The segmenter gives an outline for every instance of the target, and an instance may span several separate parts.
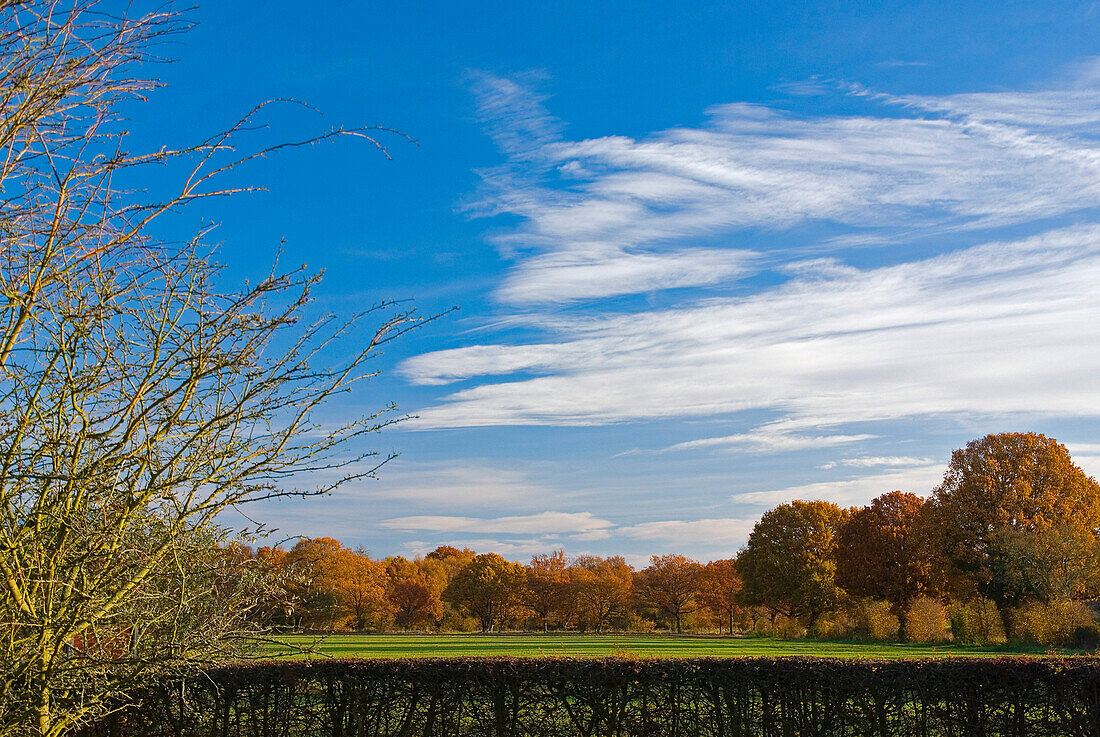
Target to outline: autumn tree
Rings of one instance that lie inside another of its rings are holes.
[[[918,597],[935,593],[926,554],[926,547],[920,539],[920,516],[925,502],[915,494],[893,491],[876,497],[870,505],[856,510],[840,528],[837,535],[837,553],[836,583],[851,596],[884,599],[890,603],[892,613],[902,623],[911,603]]]
[[[699,574],[697,599],[700,605],[714,616],[719,623],[725,623],[730,634],[733,634],[735,618],[741,613],[740,594],[743,583],[735,559],[722,559],[708,562]]]
[[[119,109],[143,99],[157,84],[133,76],[149,70],[150,49],[187,26],[170,8],[126,18],[127,4],[89,0],[0,0],[0,285],[4,306],[0,321],[0,592],[0,732],[60,737],[99,715],[145,680],[243,654],[240,646],[254,628],[252,588],[227,586],[211,552],[227,541],[223,511],[270,497],[324,493],[377,466],[353,441],[387,424],[385,415],[352,418],[342,425],[321,424],[316,413],[328,398],[370,375],[364,360],[411,319],[386,307],[372,314],[382,325],[305,315],[316,275],[274,270],[237,289],[229,287],[202,232],[162,242],[153,223],[188,204],[235,191],[216,182],[219,174],[272,150],[238,155],[234,138],[259,122],[251,115],[224,133],[182,148],[159,144],[149,153],[135,152]],[[182,174],[176,189],[144,192],[135,188],[145,166]],[[93,636],[126,643],[109,658],[88,657],[84,647]],[[319,486],[297,484],[312,469],[333,480]],[[357,347],[326,351],[333,340],[354,334]],[[358,132],[335,130],[312,140]],[[326,367],[321,355],[345,358]]]
[[[1068,525],[1063,523],[1043,530],[1027,532],[1009,528],[998,530],[992,534],[990,566],[993,581],[998,581],[1005,601],[1013,606],[1032,600],[1048,604],[1062,601],[1094,599],[1100,596],[1100,541],[1093,532],[1076,525]]]
[[[481,622],[482,632],[487,632],[516,613],[525,598],[526,571],[522,565],[510,562],[495,553],[475,555],[472,561],[454,576],[443,593],[443,598],[462,607]]]
[[[389,581],[386,594],[392,609],[395,624],[405,631],[440,619],[443,614],[442,592],[446,584],[445,574],[436,560],[411,561],[399,556],[386,560],[386,571]]]
[[[439,565],[445,576],[445,580],[448,584],[461,570],[471,563],[477,554],[469,548],[460,549],[452,546],[442,545],[429,552],[425,557],[425,561],[432,561]]]
[[[284,557],[283,564],[290,575],[290,587],[293,598],[296,627],[331,631],[335,629],[341,615],[341,606],[335,573],[338,566],[338,558],[343,547],[339,541],[329,537],[301,538]]]
[[[1078,542],[1091,551],[1100,525],[1100,485],[1074,464],[1066,448],[1055,440],[1036,433],[1005,433],[989,435],[954,451],[941,485],[934,490],[930,500],[928,535],[934,540],[941,572],[950,583],[956,597],[965,598],[979,594],[996,602],[1002,611],[1019,599],[1021,582],[1006,561],[1018,556],[1032,535],[1049,535],[1056,529],[1060,547]],[[1087,557],[1085,549],[1070,556]]]
[[[538,617],[544,630],[548,629],[550,620],[555,617],[561,620],[570,607],[572,595],[569,581],[567,557],[562,549],[548,554],[535,555],[527,567],[527,598],[525,603]]]
[[[738,557],[738,568],[743,578],[743,598],[747,604],[764,606],[774,613],[793,618],[806,618],[809,629],[813,630],[820,616],[837,606],[841,594],[835,580],[836,566],[835,558],[837,532],[848,514],[835,504],[822,501],[795,501],[777,507],[765,513],[751,531],[746,547]]]
[[[597,633],[610,624],[614,618],[624,616],[629,609],[633,591],[633,569],[620,555],[604,558],[588,555],[576,556],[569,569],[570,583],[577,601],[578,613],[584,624],[591,626]]]
[[[386,588],[387,580],[385,568],[381,562],[372,560],[364,549],[354,550],[343,547],[336,554],[335,567],[332,573],[333,583],[341,609],[355,630],[361,632],[372,626],[378,628],[384,626],[390,614]]]
[[[677,634],[682,633],[682,622],[684,615],[695,611],[702,566],[696,561],[679,554],[651,555],[651,565],[639,572],[635,584],[635,593],[640,602],[655,609],[662,614],[672,619]]]

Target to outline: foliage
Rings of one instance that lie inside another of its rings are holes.
[[[1096,735],[1100,663],[1095,658],[899,661],[804,659],[694,659],[644,660],[618,657],[602,660],[493,658],[285,663],[220,670],[182,684],[168,683],[145,694],[142,709],[121,715],[86,737],[250,737],[319,735],[493,737],[667,736],[750,737],[872,735],[1022,737],[1082,737]]]
[[[955,642],[968,644],[981,645],[1001,644],[1007,641],[1002,618],[994,602],[981,597],[977,597],[969,602],[952,604],[948,610],[952,636]]]
[[[522,604],[526,579],[526,571],[522,565],[510,562],[495,553],[478,555],[454,576],[443,593],[443,598],[462,607],[480,621],[482,631],[487,632],[514,615]]]
[[[917,539],[917,523],[924,501],[914,494],[892,491],[873,500],[869,506],[856,510],[840,528],[837,535],[837,584],[851,596],[884,599],[890,602],[892,614],[898,618],[903,617],[911,602],[919,596],[934,592],[928,567]]]
[[[633,589],[633,570],[620,555],[606,558],[585,555],[577,557],[569,568],[569,572],[578,607],[578,615],[582,628],[590,628],[597,632],[603,631],[616,618],[622,619],[628,616]]]
[[[700,605],[709,612],[719,624],[719,631],[723,623],[727,626],[729,634],[733,634],[736,620],[742,612],[739,603],[742,581],[735,559],[722,559],[708,562],[700,573],[698,584],[699,590],[697,596]]]
[[[943,602],[937,598],[924,596],[917,598],[911,605],[905,617],[907,639],[912,642],[923,643],[935,643],[951,641],[951,634],[948,629],[947,613]]]
[[[743,595],[745,603],[762,605],[789,618],[807,617],[811,631],[818,617],[835,608],[841,595],[835,580],[835,555],[837,530],[846,519],[846,513],[834,504],[820,501],[807,502],[795,501],[777,507],[765,513],[754,527],[747,544],[738,559],[738,567],[744,580]]]
[[[446,571],[436,559],[409,561],[400,557],[387,559],[386,566],[388,581],[386,597],[391,607],[395,624],[405,631],[440,619],[443,615],[442,592],[446,585]]]
[[[654,608],[674,621],[676,634],[681,633],[684,616],[694,611],[699,590],[702,567],[698,562],[678,554],[651,556],[651,565],[639,573],[636,579],[635,590],[636,595],[643,604]]]
[[[1067,601],[1049,603],[1031,602],[1010,612],[1011,633],[1012,638],[1025,644],[1032,644],[1063,647],[1072,645],[1079,629],[1096,628],[1096,619],[1090,607],[1085,602]]]
[[[1032,600],[1047,602],[1074,599],[1096,598],[1100,591],[1100,543],[1094,531],[1063,522],[1041,530],[1025,531],[1009,528],[998,529],[990,535],[990,568],[993,580],[999,586],[1003,601],[1011,603]]]
[[[1042,576],[1047,581],[1029,582],[1022,579],[1012,561],[1022,555],[1042,559],[1044,544],[1030,545],[1018,536],[1047,534],[1053,529],[1061,530],[1050,546],[1064,552],[1068,544],[1083,543],[1087,549],[1069,554],[1072,561],[1086,560],[1095,548],[1096,529],[1100,529],[1100,485],[1075,465],[1063,445],[1038,433],[1008,433],[986,436],[954,452],[943,481],[930,498],[929,533],[938,551],[942,573],[951,584],[957,598],[967,599],[978,593],[993,600],[1003,609],[1027,596],[1030,590],[1054,589],[1071,584],[1067,580],[1057,581],[1058,565],[1050,566]]]
[[[867,598],[848,601],[841,611],[841,620],[837,624],[836,635],[859,640],[867,640],[884,641],[897,639],[900,629],[899,618],[893,614],[891,602]]]
[[[535,614],[540,621],[543,629],[547,630],[552,619],[563,624],[572,612],[574,596],[569,578],[568,561],[563,550],[557,550],[549,554],[534,555],[527,569],[527,584],[528,592],[527,605]]]

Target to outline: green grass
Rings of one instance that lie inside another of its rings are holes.
[[[880,643],[860,643],[804,640],[779,640],[768,638],[730,638],[659,635],[570,635],[548,634],[498,635],[466,634],[417,635],[379,634],[373,635],[289,636],[283,639],[300,647],[313,646],[318,653],[312,656],[294,655],[288,649],[270,645],[269,652],[290,657],[341,657],[374,658],[487,656],[559,656],[582,657],[626,656],[637,657],[766,657],[789,656],[904,658],[963,656],[984,657],[1017,654],[1040,655],[1047,653],[1046,648],[990,647]]]

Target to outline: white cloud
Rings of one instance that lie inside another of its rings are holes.
[[[735,494],[729,498],[736,504],[750,504],[770,507],[796,500],[821,500],[833,502],[842,506],[863,505],[882,494],[894,490],[900,490],[926,496],[942,481],[945,466],[940,463],[884,473],[840,480],[821,482],[765,491],[748,492]]]
[[[926,466],[934,463],[934,459],[905,456],[864,456],[866,457],[847,458],[825,464],[822,468],[834,468],[839,465],[848,467],[865,468],[884,466]]]
[[[853,85],[850,93],[892,108],[881,115],[798,117],[765,106],[743,103],[714,106],[705,127],[664,130],[639,139],[612,135],[575,141],[562,138],[562,125],[543,108],[534,78],[504,79],[480,73],[475,84],[483,120],[510,160],[504,165],[481,172],[486,185],[475,213],[519,215],[524,224],[496,240],[516,264],[496,296],[507,303],[554,302],[715,283],[738,273],[735,253],[743,247],[731,241],[727,258],[713,249],[671,244],[749,228],[780,229],[810,221],[826,220],[863,230],[877,228],[887,243],[900,232],[1026,222],[1095,207],[1100,196],[1100,144],[1094,130],[1100,119],[1100,92],[1095,75],[1081,74],[1074,84],[1051,90],[928,97],[875,95]]]
[[[363,487],[366,496],[375,499],[387,499],[459,507],[490,505],[500,506],[528,506],[533,503],[543,504],[548,495],[561,495],[559,491],[531,479],[527,473],[521,470],[501,468],[489,465],[468,465],[448,464],[444,466],[418,464],[406,465],[399,460],[390,466],[380,480]]]
[[[549,253],[532,258],[525,263],[523,269],[511,275],[496,293],[503,301],[517,304],[561,302],[665,289],[713,284],[731,279],[746,272],[746,264],[753,256],[752,252],[702,248],[679,249],[663,253],[629,252],[617,246],[593,243],[587,247]]]
[[[816,436],[813,430],[842,423],[957,413],[1041,413],[1069,416],[1096,416],[1100,402],[1100,302],[1094,299],[1094,285],[1100,282],[1100,227],[1082,225],[1015,241],[996,242],[922,260],[822,277],[797,278],[771,290],[741,297],[717,298],[686,307],[624,314],[544,317],[542,324],[557,340],[527,345],[483,345],[418,356],[404,366],[409,377],[426,384],[527,370],[542,376],[466,387],[420,413],[409,429],[490,425],[588,425],[644,419],[712,416],[753,409],[778,411],[786,436]]]
[[[689,544],[693,546],[738,545],[746,541],[756,521],[756,518],[714,518],[694,520],[666,520],[641,523],[620,528],[614,532],[618,535],[641,540],[656,541],[677,544]]]
[[[596,517],[589,512],[567,513],[549,511],[531,515],[498,517],[492,519],[459,516],[421,515],[393,518],[382,521],[379,526],[389,529],[408,531],[445,532],[449,533],[470,532],[479,534],[542,535],[555,535],[592,532],[612,527],[613,523]]]
[[[417,429],[503,425],[593,425],[639,420],[727,415],[746,410],[774,411],[784,432],[768,434],[771,426],[676,444],[674,449],[721,447],[774,451],[816,448],[868,439],[852,432],[820,431],[847,423],[960,413],[1096,416],[1100,391],[1091,377],[1100,372],[1100,308],[1091,296],[1100,274],[1100,227],[1083,225],[978,246],[874,268],[857,268],[838,255],[842,247],[908,244],[915,237],[1033,221],[1041,231],[1053,216],[1086,213],[1100,205],[1100,141],[1091,124],[1100,120],[1100,93],[1093,65],[1062,89],[932,97],[874,95],[853,86],[852,93],[892,108],[880,116],[798,118],[768,107],[742,103],[715,107],[704,128],[667,130],[637,140],[616,135],[570,142],[530,89],[532,81],[477,76],[482,114],[510,160],[483,174],[486,184],[479,212],[519,215],[523,223],[495,239],[513,264],[496,293],[501,300],[529,308],[510,323],[540,330],[542,341],[476,345],[413,357],[400,368],[413,383],[428,385],[473,381],[420,413]],[[639,312],[555,311],[556,303],[691,286],[712,288],[710,299]],[[833,250],[831,257],[799,260],[762,248],[750,234],[825,220],[850,227],[816,246]],[[774,286],[731,288],[731,282],[766,268],[786,277]],[[478,381],[524,372],[522,379]]]
[[[750,432],[718,437],[698,439],[675,444],[666,449],[673,451],[720,447],[747,448],[756,452],[773,453],[823,448],[863,441],[876,437],[870,434],[836,435],[805,435],[791,434],[765,425]]]
[[[524,562],[534,555],[547,552],[554,549],[554,545],[540,538],[526,538],[502,540],[495,538],[455,538],[440,542],[410,541],[403,544],[402,549],[407,557],[423,556],[442,544],[459,548],[468,548],[480,554],[487,553],[495,553],[515,562]]]

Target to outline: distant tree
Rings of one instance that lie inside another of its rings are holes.
[[[978,594],[993,600],[1003,612],[1019,598],[1021,582],[1005,562],[1025,547],[1026,537],[1058,529],[1063,542],[1094,539],[1100,526],[1100,485],[1074,464],[1066,448],[1053,439],[1035,433],[1006,433],[985,436],[954,452],[943,481],[930,498],[927,533],[934,541],[940,569],[958,598],[968,598]],[[1016,553],[1005,548],[1010,542]]]
[[[446,582],[450,582],[458,572],[471,563],[477,554],[468,548],[459,549],[455,547],[443,545],[436,548],[425,556],[425,560],[437,562],[445,575]]]
[[[475,555],[472,561],[452,578],[443,594],[443,598],[461,606],[480,621],[484,633],[514,614],[525,598],[526,571],[522,565],[510,562],[495,553]]]
[[[441,571],[435,576],[437,561],[410,561],[401,557],[387,559],[386,568],[389,583],[387,590],[387,597],[392,608],[395,623],[405,631],[439,619],[443,614],[443,604],[441,597],[445,581]]]
[[[294,603],[295,623],[297,627],[330,631],[336,629],[342,615],[337,576],[340,555],[343,547],[339,541],[329,537],[301,538],[288,552],[283,560],[283,565],[290,574],[289,580]]]
[[[925,502],[915,494],[892,491],[876,498],[867,506],[856,510],[840,528],[837,535],[837,560],[836,583],[851,596],[884,599],[890,603],[892,613],[903,624],[908,607],[917,597],[935,593],[926,553],[926,547],[920,539],[919,519]]]
[[[697,600],[701,606],[712,614],[719,623],[724,623],[732,636],[736,617],[741,613],[739,598],[743,583],[735,559],[723,559],[706,563],[699,577]]]
[[[635,585],[635,594],[642,603],[652,607],[673,620],[677,634],[682,633],[682,622],[684,615],[695,611],[702,566],[696,561],[679,554],[651,555],[651,564],[637,575]]]
[[[847,513],[835,504],[821,501],[795,501],[767,511],[753,528],[746,546],[738,558],[738,568],[743,578],[743,598],[747,604],[764,606],[774,613],[791,618],[806,618],[809,628],[813,631],[820,616],[834,609],[838,604],[840,593],[835,580],[836,564],[835,560],[837,531],[846,519]]]
[[[361,632],[372,626],[382,626],[389,617],[389,602],[386,596],[387,577],[383,563],[370,559],[365,549],[354,551],[343,547],[336,555],[335,567],[331,575],[341,610],[349,620],[354,629]]]
[[[544,630],[548,629],[549,622],[556,617],[560,620],[570,607],[571,593],[567,569],[568,561],[563,550],[557,550],[549,554],[534,555],[527,569],[527,595],[526,604],[537,616]]]
[[[578,613],[584,625],[591,626],[597,633],[610,624],[613,619],[626,613],[630,606],[633,588],[633,568],[620,556],[605,558],[587,555],[576,556],[569,570],[570,581],[578,606]]]

